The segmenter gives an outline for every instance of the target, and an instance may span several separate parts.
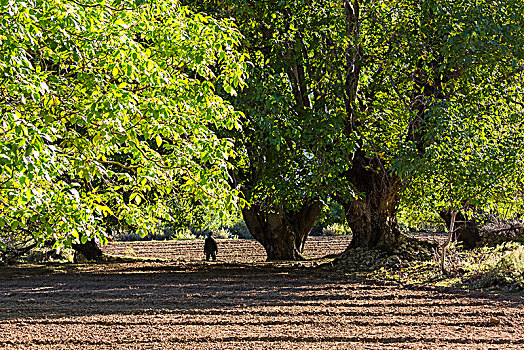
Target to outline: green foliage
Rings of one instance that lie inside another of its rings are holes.
[[[416,215],[422,212],[417,208],[408,208],[405,204],[398,213],[397,217],[400,229],[403,233],[408,234],[414,232],[445,232],[445,224],[440,216],[434,211],[424,211],[422,215]]]
[[[214,212],[210,212],[208,208],[207,208],[197,201],[190,198],[170,197],[166,204],[173,212],[173,221],[162,222],[164,226],[171,226],[178,229],[185,228],[202,229],[210,226],[210,222],[218,221],[221,219]]]
[[[245,222],[242,218],[238,218],[238,219],[229,223],[227,227],[228,231],[232,234],[234,238],[247,239],[253,239],[253,237],[249,231]]]
[[[430,261],[412,261],[399,269],[391,269],[383,268],[373,273],[372,277],[381,279],[392,280],[402,283],[414,284],[427,283],[442,286],[451,286],[465,288],[485,288],[495,290],[504,290],[514,292],[524,291],[524,246],[515,242],[508,242],[494,247],[476,248],[470,251],[460,250],[456,245],[452,245],[448,257],[448,263],[450,270],[447,275],[443,275],[438,263],[434,260]]]
[[[174,0],[91,2],[1,0],[0,5],[0,107],[2,112],[0,151],[0,249],[16,239],[56,240],[58,244],[86,241],[97,234],[104,242],[105,226],[120,224],[137,229],[142,234],[158,220],[174,222],[181,227],[192,225],[222,227],[228,213],[238,212],[238,190],[243,190],[244,199],[270,208],[276,202],[292,209],[309,199],[333,195],[342,202],[365,198],[349,175],[356,149],[364,151],[369,171],[396,175],[402,180],[404,217],[432,219],[442,207],[514,212],[518,209],[509,199],[523,196],[523,135],[524,7],[522,0],[482,1],[404,1],[343,2],[346,10],[355,9],[354,19],[337,2],[329,0],[249,2],[239,0],[190,2],[192,8],[205,11],[222,20],[192,13]]]
[[[521,189],[524,169],[522,133],[524,129],[523,106],[524,34],[518,29],[524,26],[524,6],[521,1],[507,0],[501,2],[439,1],[407,2],[399,1],[361,2],[358,37],[352,38],[351,47],[362,51],[355,64],[362,70],[359,76],[359,94],[351,109],[361,144],[370,159],[380,159],[381,166],[399,175],[403,182],[403,208],[413,221],[435,220],[442,208],[471,209],[481,208],[486,211],[511,213],[518,209],[518,205],[512,206],[511,200]]]
[[[476,288],[491,288],[502,289],[507,288],[524,290],[524,246],[514,243],[506,243],[495,248],[494,252],[498,253],[496,259],[485,261],[480,266],[467,280],[468,284]]]
[[[343,236],[351,234],[351,229],[345,224],[338,223],[334,223],[332,224],[327,226],[322,229],[322,236]]]
[[[362,198],[363,194],[355,192],[354,179],[343,176],[350,167],[355,148],[363,149],[369,159],[379,160],[380,167],[401,177],[405,189],[403,207],[415,220],[437,218],[436,214],[442,207],[485,206],[498,211],[508,209],[502,205],[521,186],[522,154],[522,74],[524,62],[524,35],[520,29],[524,26],[524,6],[520,0],[505,0],[501,2],[435,1],[408,2],[404,0],[345,3],[358,10],[354,25],[347,19],[339,3],[331,1],[307,1],[251,2],[229,0],[216,5],[215,1],[199,2],[200,9],[235,18],[244,37],[243,47],[251,56],[249,88],[232,99],[233,104],[245,112],[243,133],[236,136],[236,146],[242,155],[235,164],[240,169],[238,183],[244,184],[246,197],[262,202],[276,199],[287,203],[300,203],[304,198],[331,193],[347,202],[355,196]]]
[[[186,1],[194,7],[223,18],[234,17],[244,38],[242,48],[250,56],[248,87],[234,97],[229,99],[236,108],[244,112],[242,133],[232,133],[240,157],[235,160],[237,175],[234,185],[240,186],[247,200],[267,208],[281,203],[289,210],[295,209],[312,197],[326,197],[333,183],[340,181],[337,175],[341,167],[341,159],[346,160],[353,144],[347,141],[342,133],[341,115],[343,103],[341,97],[342,87],[330,81],[342,70],[341,56],[346,42],[343,19],[338,11],[333,11],[334,1],[316,1],[300,2],[294,1],[248,2],[237,0],[211,1]],[[330,155],[316,158],[316,151],[329,149]]]
[[[524,283],[524,246],[520,246],[506,254],[496,265],[496,269],[503,272],[506,271],[512,274],[521,278]]]
[[[189,229],[183,229],[179,230],[176,230],[174,236],[173,235],[173,240],[193,240],[197,238]]]
[[[522,202],[518,196],[523,184],[524,158],[522,150],[522,133],[524,129],[523,119],[512,119],[512,112],[507,106],[499,105],[488,99],[480,103],[492,104],[486,111],[478,106],[467,115],[451,108],[444,110],[433,111],[434,115],[430,119],[434,124],[427,137],[431,140],[431,144],[427,146],[423,157],[415,157],[410,166],[411,184],[404,196],[405,209],[409,212],[413,219],[435,219],[439,210],[446,208],[454,208],[474,211],[480,209],[485,213],[502,213],[509,217],[519,213]]]
[[[324,226],[326,226],[337,223],[338,224],[345,224],[346,222],[345,216],[344,209],[340,204],[330,199],[328,199],[323,209],[322,215],[317,224]]]
[[[215,93],[216,85],[233,94],[244,85],[245,69],[244,57],[235,50],[241,37],[232,22],[193,14],[174,0],[128,1],[63,1],[59,0],[5,1],[0,2],[0,108],[2,116],[0,128],[0,222],[2,247],[17,235],[32,236],[39,242],[55,240],[57,245],[84,242],[96,235],[105,241],[104,219],[125,223],[142,233],[159,219],[170,220],[171,212],[162,199],[167,197],[190,198],[209,208],[236,208],[238,197],[228,186],[229,159],[233,156],[231,140],[217,136],[216,130],[238,128],[239,113]]]

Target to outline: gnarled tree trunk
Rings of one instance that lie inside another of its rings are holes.
[[[300,260],[304,259],[302,255],[306,239],[311,230],[320,216],[322,207],[321,203],[317,201],[313,201],[304,204],[298,211],[292,212],[286,211],[282,205],[276,207],[271,210],[265,210],[260,205],[254,204],[249,207],[242,210],[244,220],[252,236],[263,245],[266,251],[268,261],[275,260]]]
[[[99,248],[94,239],[92,239],[83,244],[72,244],[72,248],[76,251],[74,252],[80,253],[89,261],[93,260],[95,261],[99,260],[102,256],[102,250]]]
[[[400,236],[396,214],[400,198],[400,179],[395,175],[386,171],[381,165],[379,158],[368,159],[363,151],[358,150],[355,154],[351,168],[346,175],[359,195],[357,199],[340,201],[344,208],[347,221],[354,235],[349,248],[362,247],[390,250],[398,241]]]
[[[368,158],[361,144],[350,161],[350,168],[345,173],[345,177],[357,194],[358,198],[336,198],[344,207],[347,221],[353,233],[353,239],[348,248],[363,247],[389,250],[398,240],[400,236],[396,215],[399,202],[401,185],[400,180],[393,172],[386,170],[379,157]],[[360,44],[360,40],[356,40],[348,46],[346,55],[347,67],[344,98],[347,116],[344,122],[346,135],[351,139],[353,132],[359,132],[362,125],[357,112],[359,109],[357,95],[359,90],[358,86],[363,63],[364,51]],[[344,1],[345,17],[347,25],[347,33],[351,36],[357,38],[361,35],[360,30],[360,4],[358,0],[351,1]],[[374,94],[372,88],[369,93]]]

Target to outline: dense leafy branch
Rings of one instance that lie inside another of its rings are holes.
[[[191,12],[176,1],[138,1],[92,2],[36,0],[1,2],[0,37],[2,44],[0,51],[0,110],[2,114],[0,141],[0,225],[3,229],[2,245],[16,232],[30,232],[39,243],[51,239],[60,244],[83,243],[95,236],[105,239],[105,218],[111,217],[144,232],[157,220],[171,218],[171,212],[163,199],[173,195],[191,196],[210,208],[237,205],[237,193],[228,187],[229,160],[233,154],[231,141],[217,135],[216,130],[238,128],[238,113],[223,99],[214,93],[217,84],[234,93],[244,85],[245,69],[244,57],[235,50],[241,37],[233,24],[226,20],[219,21]]]

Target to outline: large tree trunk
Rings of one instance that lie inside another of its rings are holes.
[[[268,261],[275,260],[300,260],[304,259],[302,255],[306,239],[311,230],[320,216],[322,207],[321,203],[317,201],[305,203],[297,212],[288,212],[281,206],[276,207],[271,210],[265,210],[259,205],[254,204],[249,207],[242,210],[244,220],[252,236],[263,245],[266,251]]]
[[[72,248],[76,251],[74,252],[80,253],[89,261],[93,260],[95,261],[99,260],[102,256],[102,250],[99,248],[94,239],[92,239],[83,244],[72,244]]]
[[[387,170],[379,157],[368,158],[360,144],[358,149],[354,153],[352,159],[349,159],[350,167],[344,174],[358,198],[336,198],[344,207],[347,221],[353,233],[353,238],[349,248],[363,247],[389,250],[398,242],[400,235],[396,215],[399,202],[401,185],[400,180],[394,173]],[[362,125],[357,111],[362,109],[357,99],[360,77],[364,55],[364,51],[360,44],[361,40],[356,40],[348,46],[346,55],[347,65],[344,100],[347,116],[344,131],[350,140]],[[358,0],[351,1],[344,1],[345,16],[347,25],[347,32],[351,37],[358,38],[360,34],[360,5]],[[367,92],[371,95],[375,94],[373,88]]]
[[[461,212],[458,212],[456,216],[455,221],[453,236],[456,237],[456,240],[461,243],[465,249],[474,249],[481,238],[480,235],[480,231],[477,224],[475,220],[470,220],[464,216]],[[447,209],[449,210],[444,210],[439,213],[442,219],[444,220],[449,231],[451,224],[451,210]]]
[[[386,171],[378,158],[367,159],[363,151],[358,150],[355,154],[351,168],[346,175],[348,179],[352,184],[358,195],[358,199],[348,200],[342,200],[341,203],[344,207],[347,221],[353,233],[353,238],[350,244],[350,248],[362,247],[386,250],[391,250],[399,240],[400,236],[396,214],[400,198],[400,179],[395,175]]]

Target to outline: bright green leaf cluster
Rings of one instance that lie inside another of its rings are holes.
[[[238,127],[238,114],[231,105],[215,94],[215,84],[230,86],[230,94],[243,87],[246,73],[245,57],[235,50],[242,37],[231,22],[194,14],[174,0],[129,1],[1,0],[0,5],[0,226],[4,243],[17,235],[33,236],[39,243],[48,240],[69,244],[97,236],[103,241],[109,219],[129,225],[144,233],[155,221],[171,217],[163,198],[173,196],[190,197],[208,207],[237,206],[237,193],[231,192],[227,183],[232,141],[217,136],[216,130]]]

